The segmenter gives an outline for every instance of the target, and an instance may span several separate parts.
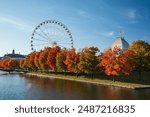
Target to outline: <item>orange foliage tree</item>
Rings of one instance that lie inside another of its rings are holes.
[[[56,59],[56,66],[58,71],[65,71],[66,73],[67,69],[67,65],[65,63],[67,51],[66,48],[62,48],[64,49],[60,49],[62,50],[57,54]]]
[[[129,50],[122,51],[119,49],[118,48],[114,48],[114,50],[109,49],[101,55],[99,59],[100,61],[99,66],[103,67],[106,74],[109,75],[116,76],[125,75],[129,75],[134,69],[135,64],[133,58],[133,51]]]
[[[79,61],[80,54],[75,52],[77,51],[73,48],[71,49],[67,52],[66,57],[65,63],[67,66],[68,71],[76,73],[80,72],[79,71],[78,65]]]
[[[19,68],[19,61],[15,59],[3,59],[5,60],[0,60],[0,67],[3,68],[7,68],[12,69]]]
[[[33,70],[35,70],[33,71],[37,70],[37,68],[34,63],[34,59],[36,54],[35,52],[31,52],[31,53],[27,55],[26,59],[28,67]]]
[[[52,48],[48,47],[46,48],[42,51],[41,52],[39,58],[39,63],[41,67],[42,70],[49,70],[49,66],[46,61],[47,61],[48,54],[51,49]]]
[[[6,60],[0,60],[0,67],[3,68],[8,68],[8,65],[9,59],[4,59]]]
[[[19,61],[14,59],[10,59],[8,62],[8,68],[12,69],[19,68]]]
[[[54,46],[56,47],[51,48],[49,52],[48,51],[47,63],[50,69],[56,71],[57,71],[56,64],[56,57],[59,52],[60,52],[61,48],[58,46]]]
[[[43,51],[42,50],[38,52],[37,52],[34,59],[34,63],[38,70],[41,70],[41,66],[39,60],[39,58],[41,54]]]
[[[25,69],[25,70],[29,69],[28,63],[27,59],[23,59],[19,61],[19,66],[21,69]]]

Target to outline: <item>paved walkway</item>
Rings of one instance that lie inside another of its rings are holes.
[[[116,83],[113,84],[101,82],[97,82],[93,80],[94,81],[90,80],[91,81],[87,80],[83,80],[76,78],[70,78],[66,76],[62,77],[64,76],[55,76],[45,75],[33,73],[28,73],[25,75],[30,76],[36,76],[42,78],[55,78],[69,80],[73,81],[82,82],[96,84],[104,85],[108,86],[112,86],[125,88],[134,89],[150,89],[150,85],[138,86],[132,86],[124,85],[114,84]]]

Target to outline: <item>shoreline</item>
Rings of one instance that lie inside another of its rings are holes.
[[[117,84],[117,80],[116,82],[111,81],[109,81],[110,83],[103,81],[105,82],[99,82],[102,80],[93,79],[95,80],[88,79],[84,79],[73,77],[75,78],[71,78],[67,76],[60,76],[48,74],[44,74],[32,73],[26,73],[27,76],[33,76],[43,78],[55,78],[64,80],[68,80],[72,81],[81,82],[93,84],[98,85],[110,86],[124,88],[132,89],[136,90],[139,89],[137,90],[142,89],[150,89],[150,85],[135,84],[137,85],[135,86],[131,86],[134,84],[136,83],[122,83],[122,86],[121,84]],[[113,82],[113,84],[111,83]]]

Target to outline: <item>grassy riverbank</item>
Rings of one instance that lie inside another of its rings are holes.
[[[55,78],[69,80],[81,82],[90,83],[103,85],[112,86],[127,88],[136,89],[150,88],[150,85],[146,83],[145,84],[142,82],[137,82],[133,83],[125,82],[116,81],[114,82],[110,80],[102,79],[98,78],[92,79],[81,76],[78,77],[69,75],[65,76],[60,74],[47,73],[33,72],[31,73],[27,73],[27,75],[31,76],[35,76],[43,78]]]

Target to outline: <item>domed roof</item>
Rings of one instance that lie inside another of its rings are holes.
[[[129,44],[124,38],[120,37],[118,37],[118,39],[117,37],[112,45],[112,49],[114,49],[114,47],[117,47],[121,49],[122,50],[126,50],[127,48],[128,50]]]

